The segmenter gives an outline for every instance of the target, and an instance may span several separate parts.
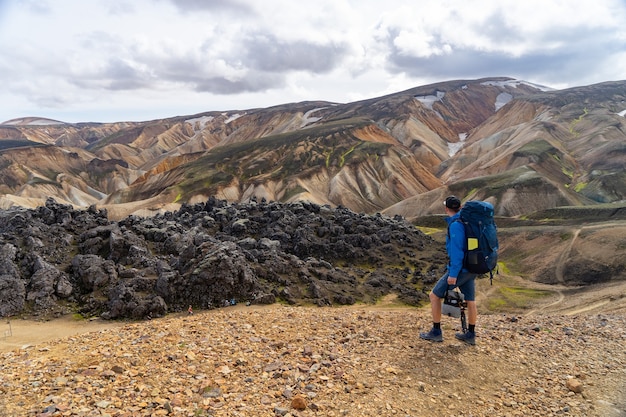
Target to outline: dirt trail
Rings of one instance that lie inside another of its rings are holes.
[[[70,316],[65,316],[60,318],[47,321],[37,321],[20,319],[8,320],[4,317],[0,322],[0,352],[6,352],[26,346],[37,345],[48,341],[70,337],[81,334],[122,326],[126,323],[100,320],[77,320]]]
[[[561,254],[559,258],[558,262],[556,266],[555,273],[558,283],[565,285],[564,273],[565,265],[570,256],[572,248],[574,244],[582,229],[581,227],[575,231],[573,236],[571,240],[566,248]]]
[[[575,315],[584,313],[619,312],[626,312],[626,282],[611,282],[581,287],[572,287],[566,285],[565,269],[575,244],[583,230],[596,230],[610,228],[618,226],[623,226],[624,222],[607,222],[584,225],[574,230],[571,239],[558,257],[555,271],[556,285],[542,284],[526,280],[521,280],[522,286],[552,292],[555,296],[547,298],[533,306],[523,313],[526,317],[538,314],[553,314]]]

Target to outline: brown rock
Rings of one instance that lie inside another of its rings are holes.
[[[567,380],[566,385],[569,390],[575,393],[581,393],[583,390],[583,386],[581,382],[577,379],[575,378],[571,378]]]
[[[118,374],[120,374],[124,372],[125,370],[124,368],[118,365],[115,365],[110,369],[114,372]]]
[[[299,394],[295,396],[294,396],[291,403],[292,408],[296,409],[297,410],[302,410],[306,409],[307,405],[306,399],[301,395]]]

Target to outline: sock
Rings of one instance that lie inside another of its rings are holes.
[[[468,324],[468,332],[475,333],[475,325],[470,324],[469,326]]]
[[[441,328],[441,324],[439,323],[433,323],[433,328],[436,329],[440,330]]]

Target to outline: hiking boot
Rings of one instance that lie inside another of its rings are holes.
[[[441,329],[437,329],[433,328],[428,332],[426,333],[424,332],[419,335],[421,339],[422,339],[434,342],[443,342],[443,338]]]
[[[473,332],[468,331],[464,333],[456,333],[455,335],[456,339],[457,339],[471,345],[475,345],[475,333]]]

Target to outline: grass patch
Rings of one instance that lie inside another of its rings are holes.
[[[523,157],[535,159],[537,161],[541,161],[546,157],[550,155],[554,157],[556,150],[550,143],[543,139],[539,139],[528,143],[523,146],[514,152],[514,156],[519,157]]]
[[[25,139],[4,139],[0,141],[0,151],[8,150],[18,148],[26,148],[45,147],[52,146],[43,143],[35,142]]]
[[[503,262],[498,262],[497,265],[497,269],[498,273],[509,275],[511,274],[511,272],[507,265]]]
[[[303,187],[297,185],[293,187],[286,190],[285,194],[282,199],[283,201],[287,201],[292,197],[302,193],[308,192],[308,190]]]
[[[38,177],[34,177],[26,183],[29,185],[34,185],[32,186],[41,185],[51,185],[57,188],[62,188],[61,184],[58,183],[44,178]]]
[[[375,300],[374,307],[393,308],[402,308],[407,306],[407,304],[402,302],[399,298],[397,294],[388,294],[382,296]]]
[[[357,145],[354,145],[346,152],[340,156],[339,167],[343,167],[344,163],[345,165],[346,156],[347,156],[354,151]]]
[[[431,235],[439,232],[443,229],[439,228],[430,227],[422,226],[416,226],[416,230],[417,229],[426,235]]]
[[[588,183],[586,182],[581,182],[577,184],[576,183],[574,190],[579,193],[585,189],[588,185]]]
[[[552,293],[548,291],[527,288],[519,287],[512,287],[502,286],[495,291],[489,298],[487,305],[488,310],[494,312],[514,312],[528,308],[536,300],[552,295]]]
[[[587,107],[583,109],[583,114],[582,114],[577,118],[572,121],[570,125],[570,133],[575,134],[573,135],[578,136],[579,132],[576,132],[575,129],[576,125],[580,122],[582,121],[583,117],[587,115],[588,113]]]

